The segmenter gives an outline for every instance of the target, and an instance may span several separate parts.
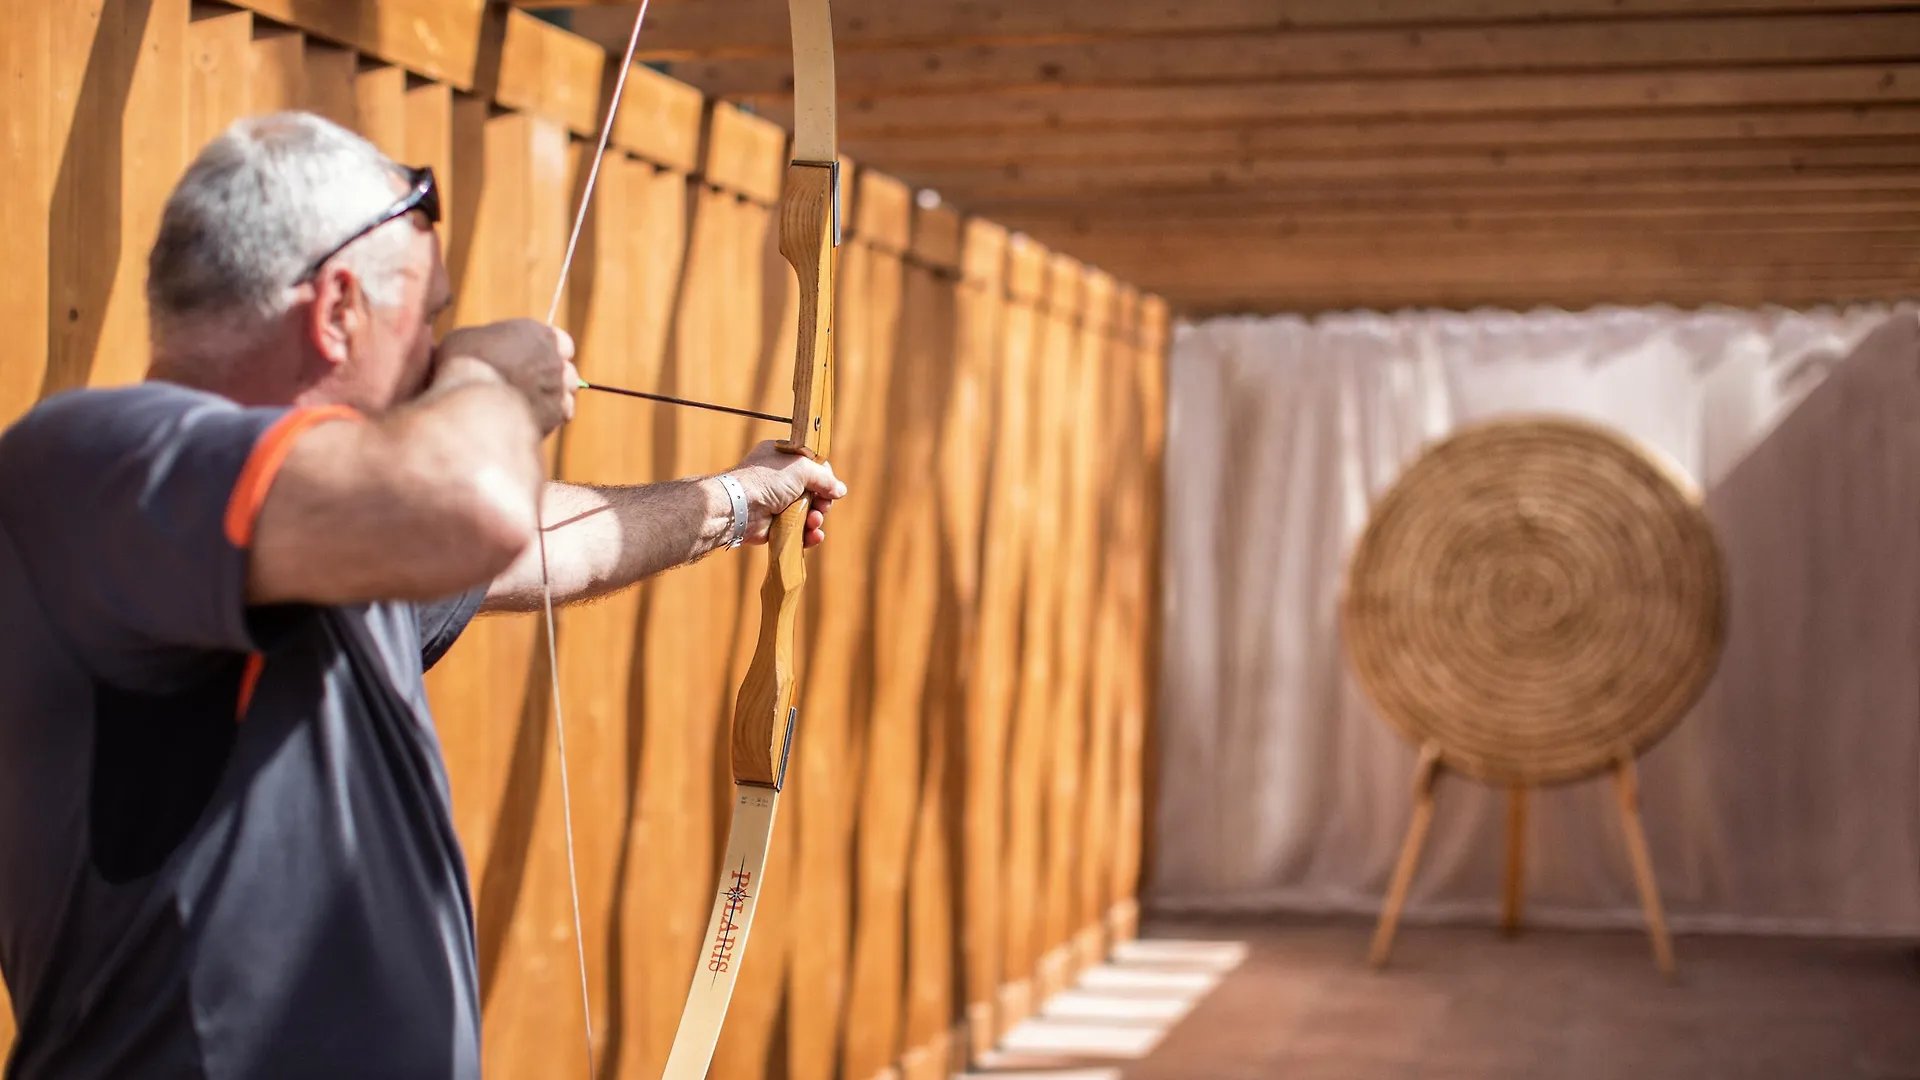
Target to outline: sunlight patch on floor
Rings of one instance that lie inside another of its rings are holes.
[[[1242,942],[1143,940],[1117,945],[1106,962],[1085,972],[1076,984],[1045,1002],[1035,1016],[1015,1026],[996,1049],[966,1075],[991,1080],[1119,1080],[1119,1067],[1101,1063],[1139,1060],[1154,1050],[1177,1023],[1247,957],[1247,946]]]

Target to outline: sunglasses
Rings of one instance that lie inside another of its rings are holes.
[[[441,203],[434,175],[430,167],[404,168],[411,189],[405,196],[371,222],[355,232],[313,262],[294,284],[303,283],[316,275],[323,265],[357,240],[393,220],[417,210],[423,214],[429,225],[437,225],[441,219]]]

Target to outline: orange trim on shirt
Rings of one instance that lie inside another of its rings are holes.
[[[298,435],[319,423],[339,419],[362,419],[361,413],[343,404],[303,408],[290,411],[266,430],[248,457],[231,494],[224,519],[225,536],[238,548],[248,548],[252,542],[255,523],[274,479],[289,453]]]
[[[243,720],[264,668],[264,655],[256,652],[249,655],[240,681],[235,718],[236,722]]]

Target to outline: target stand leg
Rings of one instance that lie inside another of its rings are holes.
[[[1415,799],[1412,815],[1371,946],[1369,962],[1375,969],[1384,968],[1390,954],[1396,928],[1422,852],[1434,811],[1434,790],[1439,776],[1440,762],[1438,747],[1429,743],[1422,748],[1413,786]]]
[[[1521,929],[1524,900],[1525,839],[1528,792],[1524,786],[1516,785],[1509,789],[1507,824],[1507,843],[1502,920],[1502,930],[1510,937],[1518,935]]]
[[[1624,835],[1657,967],[1669,979],[1675,976],[1676,967],[1638,806],[1636,768],[1631,756],[1623,755],[1617,760],[1613,770]]]

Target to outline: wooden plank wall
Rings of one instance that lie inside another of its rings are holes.
[[[997,225],[917,202],[902,182],[847,161],[846,243],[841,249],[837,467],[854,488],[810,565],[799,744],[764,901],[713,1075],[811,1080],[944,1077],[1135,928],[1151,686],[1165,304]],[[137,380],[145,367],[144,260],[166,193],[199,147],[239,115],[307,108],[361,131],[401,161],[432,164],[443,184],[454,324],[545,314],[612,73],[600,49],[528,16],[469,0],[395,0],[383,5],[254,0],[242,6],[174,0],[119,6],[4,0],[0,52],[9,170],[0,183],[1,298],[13,345],[0,368],[0,423],[57,389]],[[726,827],[725,721],[752,645],[763,554],[715,557],[560,618],[573,814],[598,1056],[613,1077],[657,1076],[680,1015]],[[589,379],[775,411],[786,410],[797,298],[773,233],[787,137],[775,125],[636,67],[561,309]],[[429,678],[476,896],[488,1070],[504,1075],[574,1073],[585,1063],[546,655],[532,617],[480,620]],[[756,422],[588,396],[551,450],[558,475],[587,483],[640,481],[723,469],[770,431]]]

